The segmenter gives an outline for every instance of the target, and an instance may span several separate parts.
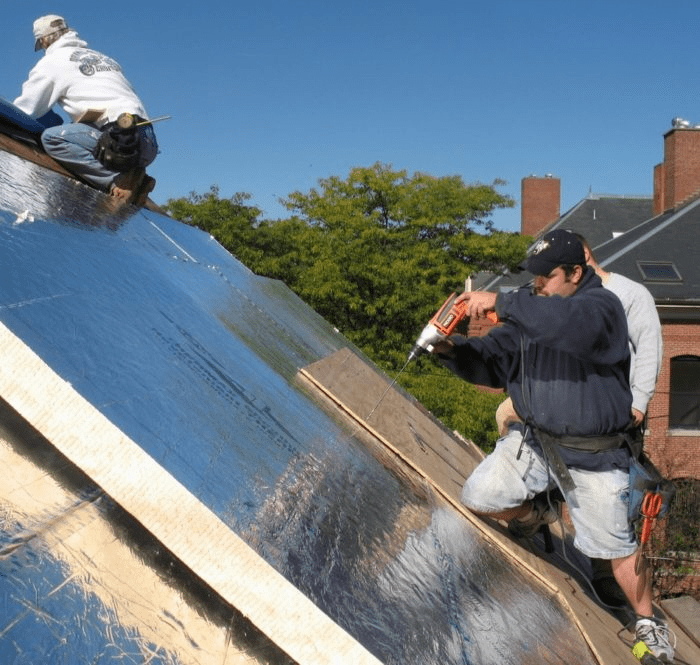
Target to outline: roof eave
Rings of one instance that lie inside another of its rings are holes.
[[[656,300],[656,306],[659,316],[662,321],[678,321],[682,320],[695,321],[700,321],[700,302],[690,303],[688,301],[668,300]]]

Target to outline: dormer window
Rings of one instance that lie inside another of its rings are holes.
[[[682,278],[673,262],[652,262],[638,261],[637,265],[642,275],[644,281],[655,282],[682,282]]]

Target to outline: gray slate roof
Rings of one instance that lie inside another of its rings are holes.
[[[591,194],[562,215],[559,220],[550,228],[562,228],[571,230],[584,236],[593,248],[632,228],[653,216],[653,200],[649,197],[629,197]]]
[[[683,317],[690,315],[689,310],[697,309],[700,317],[700,246],[697,241],[700,224],[700,200],[694,201],[677,211],[671,211],[654,217],[651,197],[622,197],[589,195],[574,206],[546,229],[563,228],[583,235],[592,247],[598,261],[606,270],[624,275],[645,285],[653,295],[659,307],[675,308],[683,307]],[[489,290],[506,289],[524,285],[533,277],[524,271],[499,276],[483,274],[475,282],[477,287]]]
[[[697,242],[700,225],[700,200],[696,200],[678,211],[665,213],[640,224],[622,236],[607,242],[596,248],[597,259],[606,270],[619,273],[641,282],[650,290],[658,305],[681,305],[700,306],[700,247]],[[669,266],[673,266],[677,279],[667,275],[652,279],[645,278],[643,269],[645,265],[665,267],[665,272],[670,273]]]

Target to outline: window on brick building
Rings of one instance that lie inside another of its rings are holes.
[[[700,429],[700,357],[694,356],[679,356],[671,360],[671,374],[670,407],[669,419],[671,428],[692,429]]]

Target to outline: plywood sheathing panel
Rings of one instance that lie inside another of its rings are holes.
[[[370,437],[383,451],[378,454],[383,463],[390,465],[402,476],[413,476],[413,484],[428,483],[435,492],[443,497],[481,532],[484,538],[497,545],[516,566],[528,574],[535,584],[542,585],[560,599],[600,665],[633,665],[638,662],[630,650],[631,634],[626,631],[619,620],[594,601],[584,588],[582,577],[562,556],[562,540],[566,541],[566,557],[580,565],[582,558],[573,548],[570,534],[565,534],[559,526],[553,529],[556,552],[548,554],[521,541],[514,541],[500,524],[474,517],[459,501],[463,483],[483,456],[482,452],[471,442],[448,430],[437,421],[418,403],[391,385],[391,381],[348,349],[342,349],[334,354],[300,370],[299,381],[318,393],[318,399],[334,405],[338,412],[355,424],[355,434],[361,432]],[[677,633],[680,658],[691,653],[691,662],[700,663],[700,652],[670,616],[670,627]]]
[[[700,648],[700,604],[691,597],[685,596],[661,601],[661,604],[663,608],[684,630],[691,638],[696,645]]]

